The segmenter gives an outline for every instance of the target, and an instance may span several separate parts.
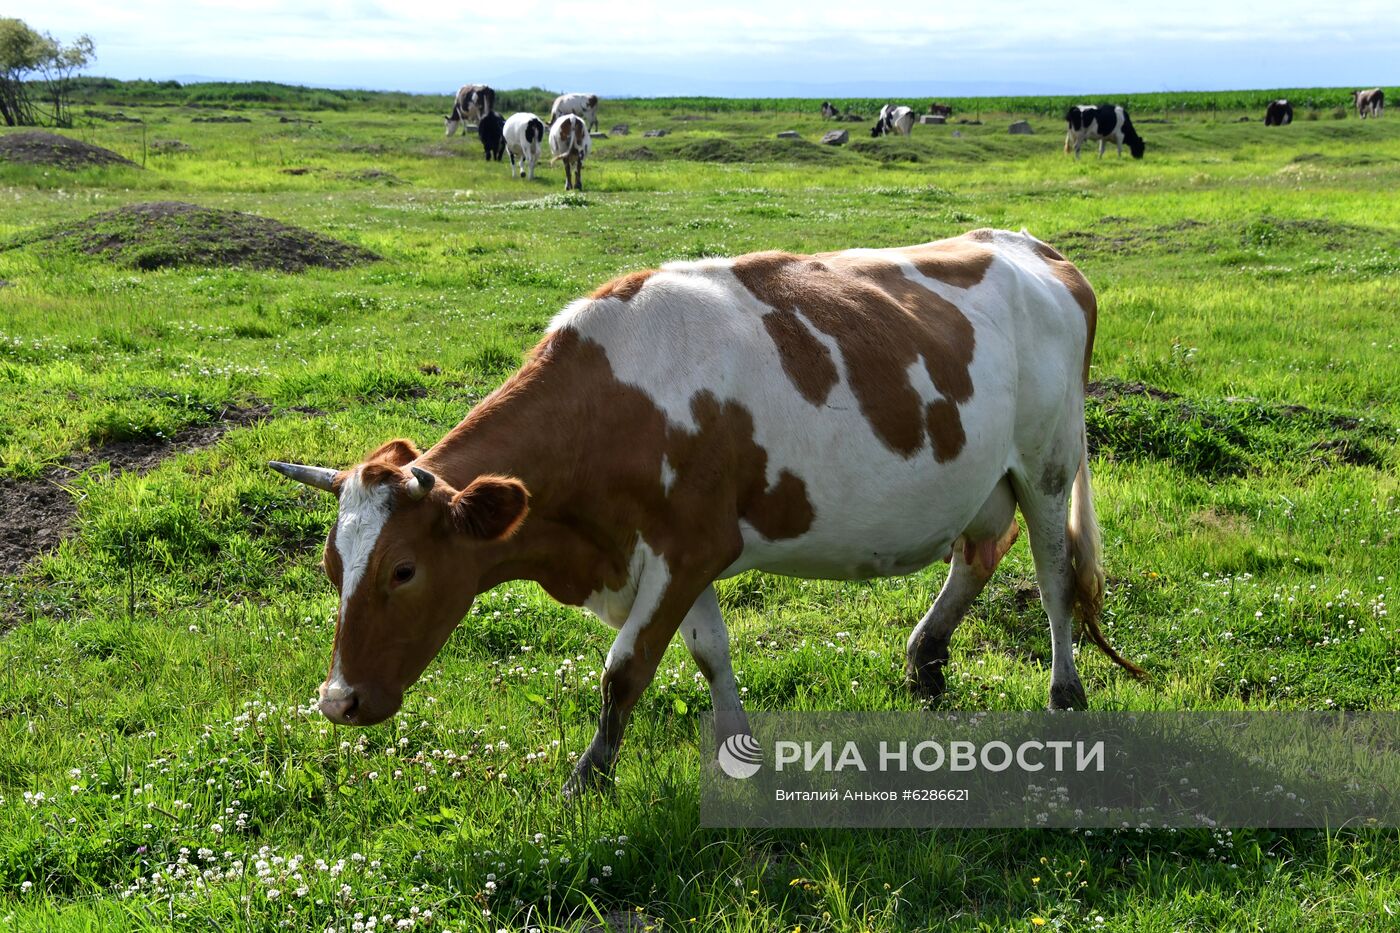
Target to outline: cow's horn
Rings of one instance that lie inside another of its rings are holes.
[[[423,498],[433,489],[436,479],[432,473],[415,466],[409,468],[413,478],[408,485],[408,493],[411,499],[418,500]]]
[[[276,461],[270,461],[269,466],[274,470],[291,479],[309,486],[329,492],[334,492],[334,481],[339,472],[330,468],[294,464]]]

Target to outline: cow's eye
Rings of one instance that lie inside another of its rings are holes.
[[[412,580],[415,574],[415,568],[413,564],[405,562],[398,565],[394,570],[392,576],[392,581],[395,586],[403,585]]]

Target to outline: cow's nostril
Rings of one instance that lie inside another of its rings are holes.
[[[319,704],[320,711],[329,719],[344,724],[351,724],[359,707],[359,695],[355,692],[344,687],[331,691],[323,690],[323,694]]]

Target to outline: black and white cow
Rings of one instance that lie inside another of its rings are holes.
[[[914,122],[914,112],[910,107],[887,104],[881,108],[871,132],[871,137],[878,137],[884,135],[896,135],[909,136]]]
[[[504,126],[505,120],[498,112],[491,111],[479,120],[477,132],[485,153],[486,161],[501,161],[505,151]]]
[[[1384,92],[1380,87],[1366,90],[1358,90],[1352,92],[1358,115],[1362,119],[1369,117],[1382,117],[1384,106]]]
[[[517,157],[519,161],[519,177],[526,177],[528,169],[528,178],[533,180],[535,168],[539,158],[541,145],[545,135],[545,125],[535,114],[527,112],[514,113],[505,123],[503,133],[507,152],[510,157],[512,169],[512,178],[516,177]]]
[[[1265,126],[1284,126],[1290,124],[1293,119],[1293,109],[1289,101],[1285,99],[1279,99],[1268,103],[1264,122]]]
[[[1099,144],[1099,158],[1103,155],[1106,142],[1111,140],[1116,144],[1119,158],[1125,141],[1134,159],[1142,159],[1145,149],[1145,143],[1133,127],[1128,114],[1122,106],[1106,105],[1080,105],[1071,107],[1066,113],[1067,131],[1065,142],[1065,153],[1073,152],[1076,159],[1085,140],[1097,140]]]
[[[821,112],[823,119],[839,118],[840,114],[840,110],[828,101],[823,101],[821,105]]]
[[[455,97],[452,111],[445,119],[446,136],[453,136],[463,124],[477,123],[483,117],[494,110],[495,98],[495,91],[487,85],[470,84],[461,86]]]

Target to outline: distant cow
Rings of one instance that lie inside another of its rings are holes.
[[[563,115],[572,114],[579,116],[584,120],[589,130],[598,130],[598,122],[596,113],[599,100],[596,94],[572,93],[558,96],[552,104],[549,122],[551,126]]]
[[[501,161],[505,151],[504,126],[506,120],[498,113],[491,111],[480,119],[478,126],[478,136],[483,146],[487,161]]]
[[[910,107],[887,104],[881,108],[871,132],[872,137],[896,134],[909,137],[914,121],[914,113]]]
[[[512,177],[516,177],[517,157],[519,161],[519,176],[524,177],[528,169],[528,177],[533,180],[535,168],[539,158],[541,142],[545,133],[545,125],[534,113],[523,112],[514,114],[505,121],[503,132],[506,149],[511,161]]]
[[[821,114],[824,119],[835,119],[840,117],[840,110],[828,101],[823,101],[821,108]]]
[[[1383,116],[1384,100],[1384,92],[1379,87],[1367,90],[1358,90],[1352,92],[1358,116],[1363,119],[1370,117],[1379,117]]]
[[[1104,154],[1105,143],[1110,140],[1115,142],[1120,159],[1123,145],[1126,141],[1133,158],[1142,159],[1145,151],[1145,143],[1135,130],[1127,113],[1122,106],[1106,105],[1080,105],[1072,107],[1066,112],[1067,132],[1064,151],[1069,154],[1072,150],[1077,161],[1083,143],[1087,140],[1097,140],[1099,144],[1099,158]]]
[[[1264,122],[1266,126],[1282,126],[1290,124],[1293,119],[1293,108],[1287,99],[1279,99],[1268,103]]]
[[[495,92],[490,86],[473,84],[462,86],[457,93],[451,113],[446,118],[446,136],[453,136],[463,123],[478,123],[482,117],[494,110],[495,100]]]
[[[566,177],[566,190],[582,190],[581,181],[581,171],[583,163],[591,148],[591,138],[583,118],[575,114],[564,114],[552,124],[549,136],[550,147],[553,157],[551,164],[563,160]]]
[[[951,106],[934,102],[929,105],[928,111],[930,115],[937,116],[942,116],[946,118],[952,115],[953,109]]]

